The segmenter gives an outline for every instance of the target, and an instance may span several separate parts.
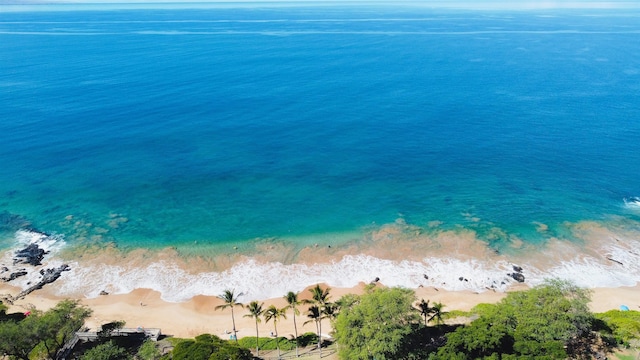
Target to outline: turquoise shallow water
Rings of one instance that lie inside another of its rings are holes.
[[[639,195],[640,145],[640,52],[638,11],[473,12],[381,7],[287,7],[53,12],[4,12],[0,16],[0,210],[25,217],[38,230],[64,234],[68,241],[113,241],[125,248],[199,244],[240,243],[266,237],[303,239],[315,234],[360,232],[401,218],[418,226],[440,220],[440,229],[472,228],[499,250],[511,235],[535,243],[552,236],[569,237],[564,223],[587,220],[628,222],[633,227],[639,214],[624,206],[623,198]],[[550,226],[546,236],[535,230],[537,222]],[[5,224],[6,246],[11,246],[12,228]]]

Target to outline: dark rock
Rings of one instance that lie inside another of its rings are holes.
[[[521,273],[523,271],[522,267],[515,265],[513,265],[513,270],[518,273]]]
[[[110,295],[109,294],[107,291],[103,290],[98,294],[100,295],[104,295],[102,296],[106,295]]]
[[[27,246],[26,248],[16,251],[14,258],[14,265],[20,263],[29,264],[33,266],[41,265],[41,262],[47,252],[36,244],[32,243]]]
[[[422,275],[424,276],[424,279],[428,280],[429,278],[427,274]]]
[[[14,301],[23,298],[30,293],[36,290],[40,289],[45,285],[53,282],[59,278],[62,274],[62,272],[71,270],[67,264],[64,264],[57,268],[44,269],[40,271],[42,277],[38,283],[24,290],[17,295],[14,299]]]
[[[17,278],[22,276],[27,275],[27,271],[25,271],[21,270],[23,271],[18,271],[10,274],[9,277],[4,277],[0,278],[2,280],[6,282],[9,282],[16,279]]]
[[[1,272],[7,272],[9,271],[8,267],[4,266],[1,268],[0,267]]]
[[[525,280],[525,278],[523,274],[519,273],[510,273],[508,275],[518,282],[523,283]]]
[[[463,281],[465,279],[463,277],[459,277],[459,281]]]

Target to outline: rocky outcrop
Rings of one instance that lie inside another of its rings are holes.
[[[523,270],[522,267],[515,265],[512,266],[512,267],[514,271],[515,272],[506,274],[518,282],[521,283],[525,282],[525,277],[522,273]]]
[[[44,256],[47,252],[36,244],[32,243],[23,249],[16,251],[13,260],[14,264],[29,264],[33,266],[41,265],[41,261],[43,260]]]
[[[519,273],[515,272],[517,273],[513,273],[507,274],[515,280],[520,283],[523,283],[525,280],[525,278],[523,274],[521,273]]]
[[[45,285],[53,282],[59,278],[62,274],[62,272],[71,270],[67,264],[63,264],[57,268],[41,269],[40,273],[42,277],[38,283],[24,290],[14,297],[13,300],[18,300],[23,298],[30,293],[36,290],[40,289]]]
[[[15,272],[11,273],[10,273],[8,277],[1,277],[0,280],[7,282],[17,279],[17,278],[22,276],[27,275],[28,272],[26,270],[22,269]]]
[[[34,267],[40,267],[45,256],[49,252],[39,246],[40,241],[45,239],[50,235],[34,230],[29,229],[23,231],[31,232],[35,241],[23,248],[16,251],[13,257],[13,265],[0,266],[0,280],[7,282],[11,281],[37,270],[38,268],[33,269],[27,266],[23,267],[15,266],[18,264],[23,265],[30,265]],[[64,271],[68,271],[71,269],[66,263],[56,268],[41,268],[39,271],[39,280],[32,286],[33,280],[25,284],[30,287],[26,289],[15,296],[9,295],[0,295],[0,299],[8,303],[12,303],[16,300],[21,299],[30,293],[36,290],[41,289],[44,285],[52,283],[58,279]],[[0,214],[0,222],[5,221],[1,217],[6,215]]]

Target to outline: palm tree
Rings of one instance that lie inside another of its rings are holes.
[[[317,285],[309,290],[311,292],[312,298],[311,300],[305,300],[305,303],[309,304],[313,304],[318,307],[319,315],[317,318],[318,334],[319,337],[318,342],[318,347],[321,351],[322,344],[321,329],[321,321],[327,305],[329,304],[329,294],[330,288],[322,289],[318,283]],[[311,313],[311,306],[309,310]]]
[[[321,347],[321,323],[320,321],[322,317],[322,311],[318,305],[311,305],[308,309],[307,317],[311,319],[305,322],[304,321],[304,325],[308,324],[309,322],[314,321],[316,326],[316,328],[318,335],[318,346],[320,358],[322,358]]]
[[[311,292],[312,296],[312,300],[307,300],[306,303],[311,303],[320,305],[321,307],[325,305],[329,302],[329,291],[331,290],[328,286],[327,288],[323,290],[320,286],[318,283],[314,288],[308,290]]]
[[[217,296],[224,301],[224,304],[216,306],[214,310],[223,310],[229,307],[231,308],[233,328],[233,336],[237,344],[238,341],[237,338],[237,333],[235,323],[234,313],[233,308],[236,306],[240,306],[242,309],[244,306],[243,304],[238,302],[238,298],[244,294],[240,293],[235,295],[233,290],[226,289],[228,290],[224,290],[223,294]]]
[[[333,303],[327,303],[324,308],[323,311],[323,318],[329,319],[330,322],[332,326],[333,326],[336,319],[339,314],[340,310],[340,305],[337,301]]]
[[[247,307],[250,313],[243,316],[246,317],[252,317],[255,319],[256,329],[256,355],[259,356],[259,341],[258,324],[261,320],[260,317],[264,312],[263,307],[264,303],[259,303],[256,301],[251,301]]]
[[[278,358],[280,358],[279,340],[278,336],[277,325],[277,321],[281,318],[286,319],[286,308],[279,309],[272,305],[264,311],[265,322],[268,322],[273,319],[274,323],[275,336],[276,340],[276,344],[278,352]]]
[[[432,309],[429,305],[429,300],[425,301],[424,299],[421,299],[421,301],[418,305],[420,312],[420,314],[424,317],[425,325],[426,327],[428,322],[428,317],[433,311],[433,307]]]
[[[442,317],[448,313],[441,310],[446,306],[441,303],[437,302],[438,303],[434,303],[434,305],[431,309],[433,315],[429,318],[429,322],[435,320],[436,324],[436,326],[438,326],[442,323],[444,323],[444,321]]]
[[[285,309],[292,309],[293,314],[294,332],[296,344],[296,357],[299,357],[298,340],[297,328],[296,319],[296,315],[300,314],[299,310],[296,307],[302,303],[298,299],[298,293],[293,292],[289,291],[284,297],[289,305]]]

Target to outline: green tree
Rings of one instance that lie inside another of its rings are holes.
[[[449,359],[452,354],[465,359],[469,359],[510,356],[535,359],[560,359],[570,357],[580,357],[589,351],[588,346],[583,346],[590,333],[593,322],[593,315],[588,311],[589,292],[565,281],[551,280],[539,286],[527,291],[509,293],[499,304],[489,306],[485,305],[477,310],[479,317],[468,326],[460,328],[447,336],[447,344],[438,350],[438,358]]]
[[[286,319],[286,308],[279,309],[273,305],[271,305],[266,309],[264,313],[265,321],[267,323],[271,320],[273,320],[275,333],[277,352],[278,350],[278,358],[280,358],[280,350],[278,333],[277,328],[277,321],[281,318]]]
[[[215,310],[223,310],[227,308],[231,308],[232,319],[232,323],[233,327],[232,329],[234,338],[237,345],[237,333],[235,323],[234,310],[233,312],[234,307],[238,306],[242,308],[245,306],[242,303],[238,302],[238,298],[244,294],[241,293],[236,295],[233,290],[226,289],[221,295],[217,296],[224,301],[224,304],[219,305],[215,307]]]
[[[121,320],[119,321],[115,321],[111,322],[101,325],[101,329],[97,332],[98,338],[104,341],[105,341],[111,337],[113,333],[121,329],[125,326],[126,322]]]
[[[91,316],[92,310],[85,306],[80,304],[78,300],[62,300],[51,309],[38,318],[38,323],[37,327],[38,337],[40,338],[49,358],[53,359],[59,349],[63,347],[65,343],[69,341],[82,326],[87,318]]]
[[[424,323],[426,327],[428,323],[428,318],[431,313],[432,313],[432,309],[429,305],[429,300],[425,301],[424,299],[421,299],[421,301],[418,305],[418,306],[420,313],[424,318]]]
[[[146,339],[143,343],[138,350],[137,355],[136,353],[136,358],[140,360],[154,360],[159,359],[162,355],[160,351],[156,345],[158,344],[154,340]]]
[[[108,342],[100,344],[85,352],[80,358],[80,360],[123,360],[132,358],[125,349],[119,346],[112,340],[108,341]]]
[[[284,297],[287,302],[287,309],[291,309],[293,314],[294,332],[295,339],[296,345],[296,357],[299,357],[299,351],[298,336],[296,319],[296,315],[301,314],[297,307],[302,303],[298,298],[298,293],[289,291]]]
[[[0,355],[6,355],[14,358],[27,359],[31,353],[42,357],[54,358],[56,354],[83,324],[85,319],[91,314],[91,310],[86,307],[79,305],[79,301],[71,300],[64,300],[45,313],[33,309],[29,316],[9,317],[0,323]]]
[[[259,356],[259,337],[258,324],[261,320],[260,318],[264,312],[263,307],[264,303],[258,303],[257,301],[253,301],[248,304],[247,309],[250,313],[243,316],[246,317],[251,317],[255,319],[256,333],[256,355]]]
[[[0,322],[0,355],[8,356],[11,359],[16,359],[29,360],[29,354],[38,346],[41,341],[40,335],[38,333],[38,327],[39,315],[33,311],[31,315],[20,321],[11,320]]]
[[[339,355],[341,359],[401,359],[407,356],[405,344],[417,325],[420,321],[420,317],[412,306],[415,296],[412,290],[401,288],[378,288],[367,294],[362,295],[359,300],[351,306],[341,310],[336,320],[335,329],[335,337],[340,346]]]

